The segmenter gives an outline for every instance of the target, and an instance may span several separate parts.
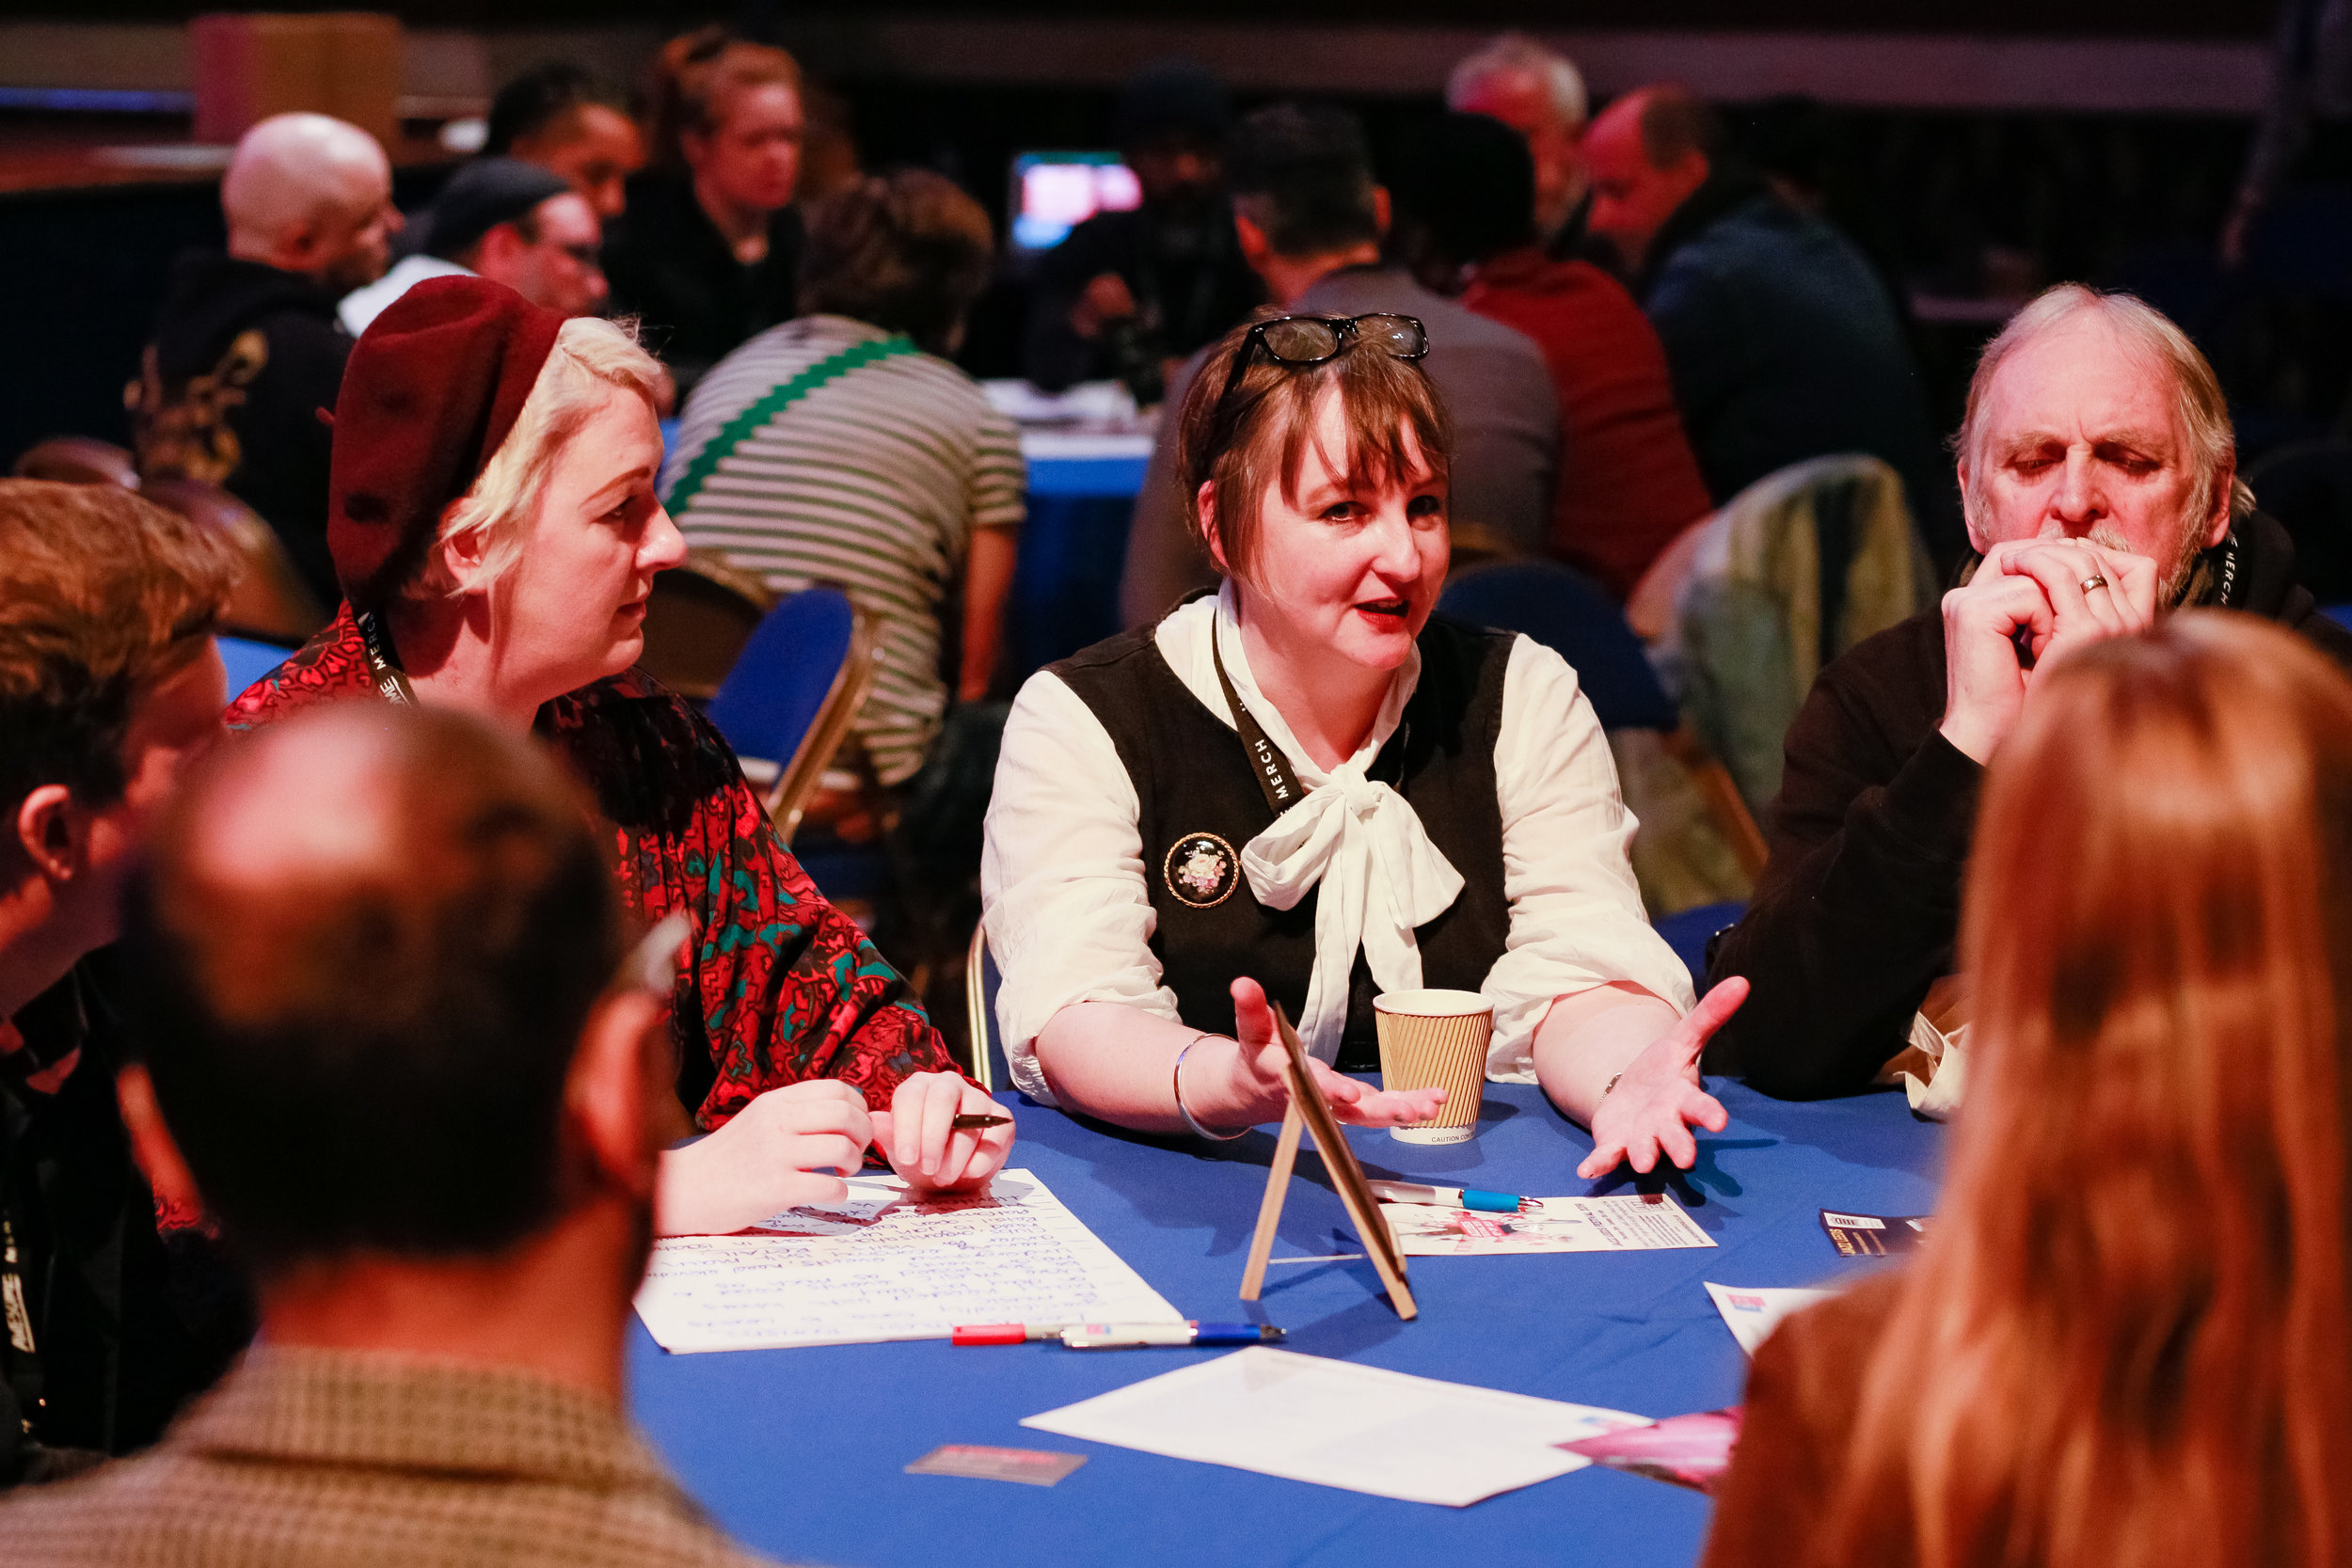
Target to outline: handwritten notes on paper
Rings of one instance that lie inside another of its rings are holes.
[[[834,1206],[787,1211],[737,1235],[666,1238],[659,1242],[635,1306],[651,1335],[667,1350],[683,1353],[946,1338],[958,1324],[988,1323],[1179,1322],[1182,1316],[1025,1170],[1000,1171],[987,1194],[913,1201],[897,1177],[854,1177],[848,1200]]]
[[[1470,1256],[1502,1254],[1643,1250],[1711,1247],[1716,1244],[1668,1193],[1540,1199],[1535,1207],[1517,1213],[1477,1212],[1431,1205],[1384,1204],[1381,1209],[1401,1249],[1406,1256]]]
[[[1394,1498],[1458,1507],[1582,1467],[1590,1461],[1556,1445],[1648,1422],[1639,1416],[1457,1384],[1264,1347],[1251,1347],[1023,1420],[1024,1427]]]

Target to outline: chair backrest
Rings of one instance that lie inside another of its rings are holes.
[[[298,646],[326,624],[330,614],[302,579],[278,537],[260,515],[218,485],[181,477],[157,477],[141,485],[141,493],[148,499],[227,538],[240,562],[240,572],[222,623],[224,631],[260,641]]]
[[[74,483],[104,483],[138,491],[140,483],[134,456],[127,449],[90,437],[58,436],[42,440],[21,453],[10,469],[14,477]]]
[[[736,568],[716,555],[694,550],[684,563],[657,577],[647,608],[640,666],[672,690],[695,701],[707,701],[718,691],[776,598],[757,578]]]
[[[294,649],[289,646],[222,634],[215,639],[227,674],[226,690],[232,700],[257,682],[275,671]]]
[[[1604,729],[1648,729],[1672,732],[1680,717],[1615,602],[1597,581],[1569,566],[1552,561],[1521,559],[1486,562],[1454,574],[1440,595],[1439,610],[1459,619],[1525,635],[1559,653],[1575,669]]]
[[[1679,594],[1670,649],[1682,673],[1684,707],[1708,751],[1726,764],[1750,806],[1758,809],[1779,790],[1784,736],[1822,664],[1867,637],[1900,622],[1933,601],[1936,586],[1895,470],[1875,457],[1851,453],[1813,459],[1768,474],[1731,499],[1705,530]]]
[[[871,631],[841,589],[817,586],[789,596],[768,613],[744,647],[735,666],[709,702],[707,713],[740,756],[775,762],[781,770],[767,800],[771,814],[787,843],[823,769],[841,744],[871,682],[873,660]]]
[[[996,1026],[994,1007],[1002,981],[987,942],[984,924],[976,924],[967,957],[965,976],[968,1037],[971,1043],[971,1075],[992,1094],[1010,1085],[1010,1076]]]

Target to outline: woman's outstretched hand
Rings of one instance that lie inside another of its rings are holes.
[[[1234,1092],[1249,1104],[1268,1113],[1255,1117],[1250,1124],[1280,1118],[1287,1109],[1286,1051],[1279,1036],[1272,1010],[1260,985],[1250,978],[1233,980],[1230,991],[1235,1006],[1237,1051]],[[1434,1117],[1446,1097],[1438,1087],[1403,1091],[1376,1090],[1310,1057],[1310,1069],[1339,1121],[1368,1127],[1388,1127],[1425,1122]]]
[[[1692,1013],[1659,1037],[1629,1064],[1597,1106],[1590,1121],[1595,1149],[1578,1167],[1578,1177],[1588,1180],[1605,1176],[1628,1160],[1637,1173],[1653,1169],[1661,1152],[1677,1166],[1689,1169],[1698,1157],[1692,1126],[1721,1132],[1728,1122],[1727,1112],[1701,1087],[1699,1060],[1707,1040],[1737,1011],[1751,989],[1745,978],[1730,976],[1708,992]]]

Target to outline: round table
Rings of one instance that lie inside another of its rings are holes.
[[[672,1356],[632,1324],[628,1364],[634,1414],[685,1484],[739,1541],[775,1558],[844,1568],[1323,1563],[1334,1568],[1692,1563],[1703,1542],[1708,1504],[1698,1493],[1595,1466],[1458,1510],[1393,1500],[1061,1437],[1019,1427],[1019,1419],[1231,1351],[1184,1348],[1077,1354],[1053,1344],[962,1349],[939,1341]],[[1914,1118],[1899,1092],[1803,1104],[1710,1080],[1733,1118],[1724,1134],[1701,1136],[1698,1166],[1667,1183],[1717,1246],[1660,1252],[1413,1259],[1408,1275],[1422,1315],[1400,1323],[1364,1260],[1274,1267],[1258,1312],[1236,1296],[1274,1141],[1272,1128],[1223,1145],[1127,1134],[1003,1094],[1019,1125],[1012,1164],[1030,1171],[1186,1316],[1273,1322],[1288,1331],[1284,1348],[1473,1385],[1662,1417],[1737,1403],[1746,1363],[1702,1285],[1809,1286],[1861,1265],[1839,1258],[1818,1223],[1820,1209],[1912,1215],[1932,1208],[1943,1129]],[[1630,1172],[1593,1184],[1573,1176],[1591,1141],[1530,1086],[1488,1085],[1477,1140],[1430,1148],[1350,1130],[1366,1173],[1546,1196],[1635,1190]],[[948,1442],[1088,1452],[1089,1461],[1054,1488],[901,1473],[904,1465]],[[1317,1158],[1302,1153],[1275,1258],[1360,1251]]]

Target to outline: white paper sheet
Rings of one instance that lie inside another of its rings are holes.
[[[666,1238],[658,1243],[635,1308],[663,1348],[681,1353],[946,1338],[956,1325],[996,1323],[1176,1322],[1182,1316],[1025,1169],[999,1172],[987,1195],[911,1202],[897,1177],[852,1178],[849,1200],[830,1208],[788,1211],[734,1236]]]
[[[1390,1497],[1459,1507],[1580,1468],[1590,1462],[1550,1445],[1647,1423],[1643,1417],[1436,1380],[1264,1347],[1253,1347],[1031,1418],[1021,1424],[1041,1431]]]
[[[1745,1353],[1751,1357],[1784,1318],[1836,1292],[1823,1289],[1728,1287],[1708,1282],[1705,1285],[1718,1310]]]
[[[1451,1256],[1692,1248],[1717,1245],[1670,1194],[1542,1198],[1537,1209],[1514,1214],[1466,1211],[1431,1205],[1382,1204],[1382,1211],[1401,1250],[1407,1256]]]

